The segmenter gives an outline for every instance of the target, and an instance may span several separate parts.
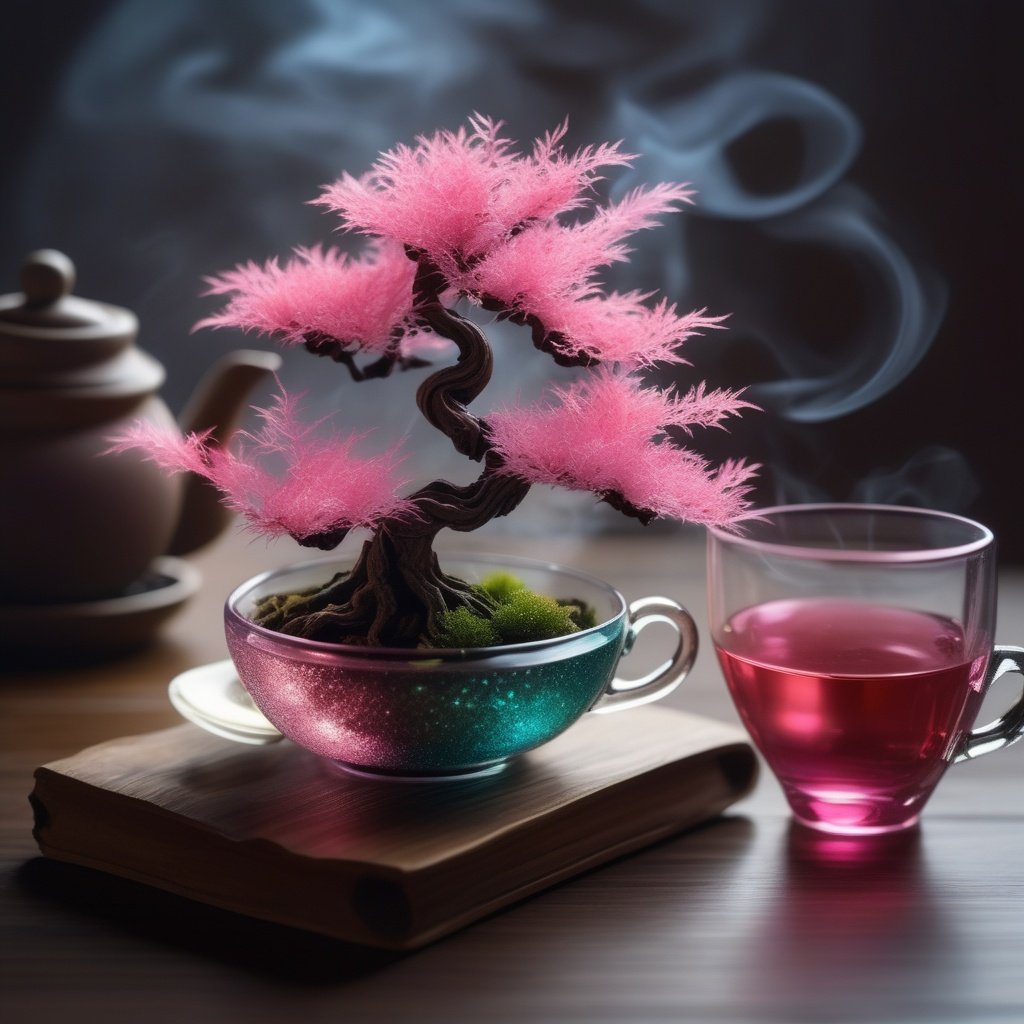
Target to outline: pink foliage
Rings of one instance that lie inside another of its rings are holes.
[[[720,318],[706,316],[703,311],[680,314],[666,302],[648,306],[650,295],[605,293],[597,276],[602,268],[629,258],[628,236],[659,224],[659,217],[692,200],[685,186],[666,183],[633,190],[616,203],[601,203],[593,188],[602,167],[628,164],[634,157],[610,142],[567,153],[563,147],[567,122],[535,141],[531,151],[519,154],[501,133],[501,123],[478,115],[465,127],[418,138],[414,146],[400,145],[382,155],[361,179],[345,174],[314,202],[340,214],[343,228],[372,235],[375,248],[362,260],[350,260],[335,250],[303,249],[283,268],[273,259],[262,267],[251,263],[209,280],[211,293],[231,296],[226,309],[196,325],[256,330],[298,344],[311,334],[336,339],[351,351],[396,352],[404,358],[439,348],[438,340],[416,325],[411,294],[415,263],[404,256],[403,246],[424,254],[438,268],[453,291],[539,326],[551,350],[579,362],[606,361],[633,368],[659,361],[680,362],[679,345],[697,330],[719,326]]]
[[[686,362],[681,353],[682,342],[705,329],[721,329],[723,317],[708,317],[703,310],[680,315],[675,307],[663,299],[653,307],[645,303],[646,295],[634,292],[623,294],[613,292],[605,296],[596,296],[570,301],[551,300],[548,304],[538,304],[538,317],[556,337],[555,348],[573,357],[584,357],[622,365],[628,368],[649,365],[659,361],[678,363]]]
[[[494,447],[504,460],[506,471],[533,483],[542,483],[622,497],[634,507],[659,515],[704,524],[727,524],[743,516],[754,466],[732,460],[713,470],[704,458],[667,440],[664,429],[720,426],[725,418],[751,406],[730,390],[709,391],[701,384],[682,395],[642,387],[636,378],[601,370],[570,386],[554,388],[553,401],[530,408],[509,408],[488,416]]]
[[[407,482],[396,475],[402,459],[396,447],[376,457],[358,458],[351,452],[360,438],[317,433],[322,421],[306,425],[298,419],[297,398],[281,392],[270,409],[257,409],[264,422],[258,433],[239,433],[236,453],[209,442],[208,433],[183,436],[140,420],[115,440],[111,451],[140,448],[157,464],[170,471],[192,471],[212,482],[223,493],[225,505],[241,514],[255,532],[271,536],[289,534],[300,542],[316,536],[359,527],[375,527],[386,517],[411,513],[412,504],[396,496],[396,490]],[[262,464],[277,461],[279,473],[272,473]]]
[[[689,193],[680,186],[660,185],[650,189],[636,189],[621,202],[598,209],[590,219],[569,225],[553,220],[534,223],[491,249],[465,273],[452,273],[452,283],[466,292],[491,295],[520,308],[533,297],[555,294],[581,297],[598,290],[594,275],[598,268],[626,260],[631,251],[623,240],[629,233],[656,225],[655,215],[673,210],[673,203],[687,199]]]
[[[381,155],[368,174],[359,178],[346,174],[323,191],[316,203],[340,214],[344,228],[393,239],[426,253],[442,269],[453,268],[504,240],[512,229],[534,219],[547,219],[583,205],[585,193],[598,178],[596,171],[603,166],[628,164],[633,155],[620,152],[618,143],[584,148],[567,155],[560,144],[568,127],[564,124],[535,143],[529,156],[511,152],[512,142],[500,135],[501,123],[478,115],[465,127],[418,138],[415,147],[400,145]]]
[[[369,174],[358,179],[346,174],[315,201],[341,215],[343,227],[393,239],[425,253],[453,287],[469,297],[536,320],[552,338],[552,347],[569,356],[639,365],[661,360],[679,361],[677,345],[699,327],[714,326],[718,320],[693,313],[682,318],[666,305],[644,308],[642,295],[603,295],[596,276],[599,269],[627,259],[631,251],[624,240],[634,232],[657,225],[659,216],[690,200],[692,193],[683,186],[666,183],[634,190],[617,203],[599,205],[592,188],[600,167],[627,164],[634,156],[620,152],[618,143],[590,146],[567,155],[562,146],[567,123],[536,141],[529,156],[512,153],[512,143],[500,135],[500,124],[479,116],[466,128],[419,138],[415,147],[399,146],[381,156]],[[580,210],[580,219],[566,224],[561,215]]]
[[[466,126],[425,136],[382,154],[364,177],[344,175],[313,202],[339,214],[343,229],[371,236],[371,246],[362,258],[350,258],[334,248],[299,248],[287,263],[247,264],[208,280],[210,294],[228,297],[225,308],[197,325],[259,331],[289,344],[333,338],[342,348],[324,349],[342,362],[354,352],[409,359],[449,344],[419,323],[414,287],[424,303],[462,297],[532,327],[536,343],[562,363],[603,364],[586,379],[554,390],[549,402],[530,408],[506,408],[488,417],[485,428],[505,471],[528,481],[592,491],[627,511],[723,525],[747,515],[753,466],[735,460],[714,468],[697,453],[676,445],[666,432],[717,426],[750,405],[738,391],[709,391],[702,383],[683,395],[644,387],[629,372],[659,362],[682,363],[681,344],[695,333],[723,325],[703,310],[686,313],[646,292],[609,292],[600,280],[603,270],[630,257],[629,238],[692,199],[684,185],[665,183],[634,189],[617,202],[603,202],[594,189],[601,168],[626,165],[634,158],[611,142],[566,153],[564,123],[519,153],[499,122],[477,115]],[[399,457],[395,448],[373,460],[352,455],[357,438],[320,438],[296,419],[293,399],[283,394],[264,416],[263,430],[243,437],[238,455],[215,446],[206,436],[170,437],[140,426],[120,440],[119,447],[141,447],[167,468],[192,470],[212,480],[258,532],[310,538],[358,526],[375,526],[386,516],[412,514],[413,504],[395,497]],[[275,477],[258,465],[269,457],[283,468]],[[418,264],[429,273],[416,279]]]
[[[412,330],[412,284],[416,266],[397,245],[384,243],[370,250],[363,258],[351,258],[334,248],[296,248],[294,257],[283,266],[274,258],[261,266],[251,262],[215,277],[207,278],[208,294],[230,296],[227,306],[220,312],[199,322],[195,327],[233,327],[275,336],[286,344],[302,344],[306,335],[325,335],[351,345],[352,350],[383,354],[394,346],[397,333],[402,332],[406,355],[419,337]]]

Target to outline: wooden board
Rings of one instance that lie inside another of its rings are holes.
[[[43,854],[140,881],[220,907],[355,942],[392,949],[415,948],[551,884],[718,815],[752,788],[757,761],[740,731],[710,720],[664,708],[642,707],[617,715],[588,715],[555,741],[515,761],[499,774],[455,782],[382,781],[356,777],[286,742],[264,747],[244,747],[207,734],[191,725],[108,742],[38,769],[32,801],[36,817],[35,837]]]

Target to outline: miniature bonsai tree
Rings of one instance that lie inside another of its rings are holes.
[[[729,524],[745,515],[752,466],[733,459],[714,469],[702,456],[674,442],[697,427],[711,427],[748,406],[738,391],[710,390],[700,383],[684,394],[645,385],[637,372],[658,362],[684,363],[679,346],[696,331],[719,327],[721,318],[687,312],[645,293],[607,291],[598,271],[629,256],[628,237],[692,198],[686,187],[667,183],[633,190],[618,202],[603,201],[594,188],[600,168],[627,164],[634,158],[612,143],[565,151],[565,124],[535,142],[530,153],[517,153],[497,122],[478,116],[456,132],[443,131],[382,154],[365,177],[342,176],[314,202],[340,216],[342,229],[368,236],[368,249],[356,258],[329,247],[297,248],[288,263],[247,264],[208,280],[209,294],[227,297],[226,306],[196,326],[242,328],[336,362],[357,382],[423,366],[454,342],[458,361],[429,373],[416,392],[419,411],[466,458],[482,464],[478,478],[463,486],[439,478],[404,495],[399,447],[370,458],[355,454],[359,438],[324,432],[324,424],[302,424],[295,397],[282,392],[262,415],[262,428],[242,436],[237,451],[220,448],[205,435],[179,437],[139,425],[116,446],[142,448],[169,470],[191,470],[209,479],[256,532],[290,535],[303,545],[331,550],[356,527],[371,531],[353,568],[311,593],[279,596],[260,609],[259,623],[314,640],[401,647],[429,643],[458,623],[491,619],[503,597],[446,574],[433,551],[440,530],[471,531],[516,509],[534,483],[585,490],[641,523],[664,516],[701,524]],[[492,351],[482,328],[452,307],[459,299],[528,329],[534,347],[561,365],[590,371],[533,406],[510,405],[481,416],[469,410],[492,376]]]

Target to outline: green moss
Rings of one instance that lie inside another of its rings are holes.
[[[499,570],[492,573],[483,578],[478,586],[486,594],[499,604],[507,603],[514,595],[527,590],[526,585],[517,577],[511,573]]]
[[[568,609],[550,597],[532,592],[525,588],[512,594],[506,602],[500,605],[493,614],[492,624],[504,643],[516,643],[547,639],[567,635],[580,630],[573,621]]]
[[[596,625],[596,616],[593,609],[578,599],[555,599],[529,590],[520,578],[504,571],[497,571],[487,576],[473,588],[495,606],[489,617],[475,614],[464,606],[446,612],[441,616],[438,628],[430,637],[427,646],[443,648],[471,648],[537,641],[565,636]]]
[[[302,591],[289,593],[268,595],[257,603],[255,612],[252,617],[253,623],[270,628],[277,628],[288,621],[295,614],[302,614],[308,602],[310,591]]]
[[[461,607],[444,612],[440,619],[439,628],[431,639],[432,645],[443,648],[468,648],[492,646],[499,644],[501,640],[490,620],[473,614],[468,608]]]
[[[580,600],[572,598],[573,599],[558,599],[557,603],[566,609],[570,619],[579,630],[589,629],[597,625],[597,619],[594,609]]]

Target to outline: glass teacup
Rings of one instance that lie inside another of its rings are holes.
[[[999,675],[1024,669],[1024,648],[993,645],[996,605],[995,537],[986,527],[958,516],[915,508],[839,504],[786,506],[767,509],[736,534],[713,528],[709,534],[709,592],[712,639],[734,703],[764,758],[780,782],[796,819],[816,829],[843,834],[889,833],[912,825],[949,765],[1014,743],[1024,733],[1024,695],[1004,717],[983,728],[971,731],[988,687]]]

